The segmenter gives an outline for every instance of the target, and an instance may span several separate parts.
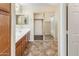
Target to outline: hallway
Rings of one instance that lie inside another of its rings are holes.
[[[17,55],[24,56],[58,56],[58,40],[54,39],[57,38],[58,34],[57,31],[58,33],[57,27],[58,27],[57,23],[58,25],[58,19],[59,15],[58,11],[59,13],[58,9],[59,11],[59,6],[58,4],[54,5],[46,4],[16,4],[16,7],[21,8],[23,12],[23,15],[18,15],[18,11],[19,11],[21,10],[16,10],[16,16],[17,14],[16,18],[17,16],[16,22],[17,20],[16,27],[17,30],[18,28],[18,32],[16,29],[16,40],[17,40],[16,45],[17,43],[16,48],[16,55],[19,56]],[[17,7],[19,6],[17,5],[21,6],[22,7]],[[19,35],[20,34],[22,35]],[[22,38],[19,38],[20,37]]]

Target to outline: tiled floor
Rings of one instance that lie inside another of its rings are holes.
[[[36,40],[32,42],[29,42],[29,46],[28,44],[29,48],[29,50],[28,48],[29,52],[27,56],[57,56],[58,54],[58,41],[54,39],[50,40]],[[26,50],[24,54],[26,57]]]
[[[45,40],[54,40],[54,37],[50,35],[45,35]]]

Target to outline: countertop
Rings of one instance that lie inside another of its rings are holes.
[[[28,27],[16,27],[16,33],[15,31],[16,36],[15,40],[16,38],[15,42],[19,41],[22,37],[30,31],[30,28]]]

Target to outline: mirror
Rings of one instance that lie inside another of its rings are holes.
[[[23,15],[16,15],[16,24],[19,25],[23,25],[27,24],[27,17],[26,17]]]
[[[28,18],[23,12],[23,8],[22,5],[18,3],[19,4],[15,4],[15,8],[16,16],[16,25],[24,25],[28,24],[28,20],[27,22]]]

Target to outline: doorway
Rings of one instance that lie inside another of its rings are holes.
[[[43,40],[43,19],[34,19],[34,40]]]

